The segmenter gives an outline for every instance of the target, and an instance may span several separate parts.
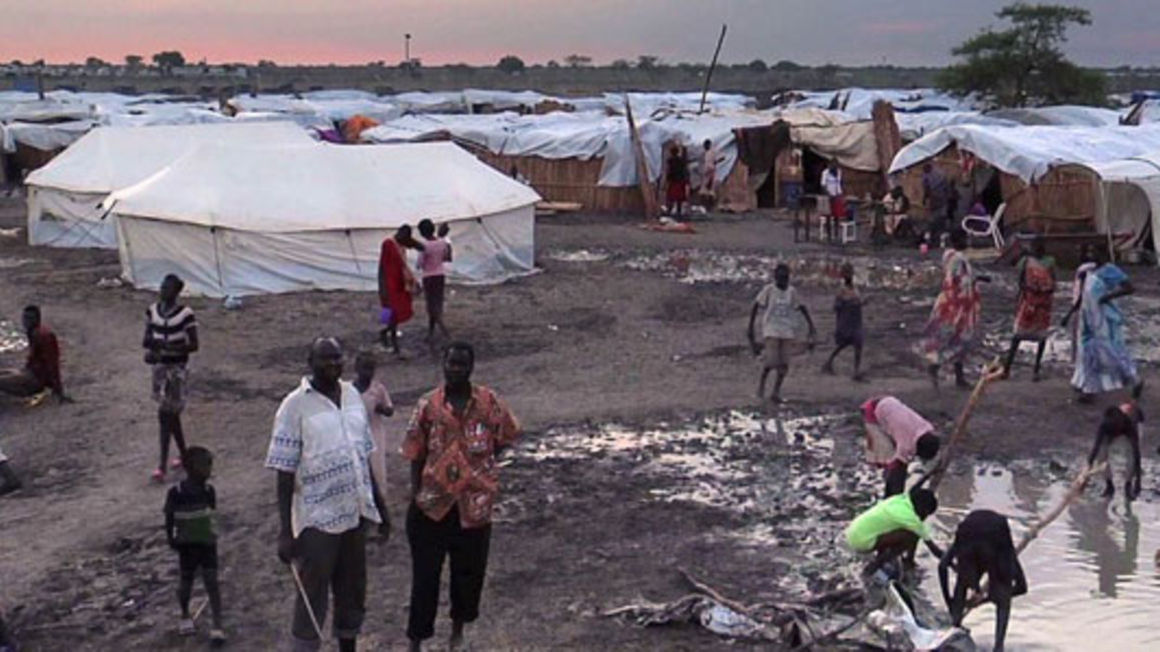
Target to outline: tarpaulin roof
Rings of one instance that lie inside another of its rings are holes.
[[[891,166],[890,173],[906,169],[933,157],[951,145],[957,145],[960,150],[969,152],[999,169],[1029,182],[1039,179],[1053,167],[1065,164],[1093,165],[1149,154],[1160,150],[1160,125],[1100,127],[1071,127],[1043,126],[998,128],[986,126],[964,125],[943,128],[904,147],[898,152]]]
[[[436,143],[357,147],[316,143],[265,147],[204,143],[150,179],[110,196],[118,215],[266,233],[393,228],[427,218],[439,222],[476,218],[534,204],[541,199],[534,191],[487,166],[454,144]]]

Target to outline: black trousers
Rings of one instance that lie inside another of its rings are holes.
[[[412,585],[407,635],[410,640],[424,640],[432,637],[438,608],[439,591],[444,559],[450,556],[450,588],[451,618],[455,621],[469,623],[477,619],[488,559],[491,525],[463,530],[456,507],[441,522],[430,519],[412,502],[408,510],[406,527],[412,558]]]

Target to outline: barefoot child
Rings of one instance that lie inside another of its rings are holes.
[[[370,462],[370,467],[382,499],[386,502],[386,459],[388,428],[386,419],[394,414],[392,400],[385,386],[375,379],[377,360],[371,351],[363,351],[356,356],[355,365],[357,377],[353,386],[359,391],[367,413],[374,450]]]
[[[429,323],[427,339],[432,340],[437,326],[445,339],[451,337],[443,320],[443,314],[445,299],[445,263],[452,261],[452,249],[449,243],[441,237],[437,237],[434,223],[428,219],[422,219],[418,225],[418,230],[424,239],[423,248],[418,257],[419,271],[421,275]]]
[[[756,298],[751,311],[748,326],[748,339],[755,355],[761,355],[763,368],[759,384],[758,396],[764,398],[766,381],[771,370],[776,370],[777,374],[772,399],[776,404],[781,402],[781,388],[789,369],[790,346],[797,337],[797,312],[803,315],[809,327],[809,345],[812,349],[816,334],[816,330],[807,308],[799,301],[796,289],[790,286],[790,270],[787,264],[779,262],[774,271],[774,283],[765,286]],[[756,339],[755,326],[759,311],[762,316],[761,324],[763,346],[759,346]]]
[[[931,541],[931,534],[924,521],[937,510],[938,502],[933,492],[922,487],[922,481],[908,492],[896,495],[881,501],[852,521],[845,531],[847,545],[851,550],[861,553],[875,552],[875,558],[865,570],[865,574],[871,575],[885,564],[905,554],[912,565],[917,543],[921,540],[937,558],[942,558],[942,551]]]
[[[182,461],[187,477],[169,489],[164,508],[166,534],[170,546],[179,553],[180,579],[178,597],[182,615],[178,631],[184,636],[194,635],[196,628],[189,609],[195,575],[200,569],[212,612],[213,622],[211,641],[215,646],[223,644],[226,638],[222,626],[222,609],[217,573],[218,566],[217,539],[215,524],[216,492],[208,482],[212,474],[213,455],[206,448],[192,445],[185,450]]]
[[[823,368],[823,373],[834,374],[834,361],[839,353],[844,349],[851,346],[854,348],[854,366],[853,379],[859,382],[863,378],[860,370],[864,340],[862,309],[863,301],[853,284],[854,268],[850,263],[845,263],[841,269],[843,284],[835,299],[834,310],[836,314],[835,333],[835,348]]]
[[[1089,466],[1098,462],[1105,462],[1105,489],[1101,497],[1110,498],[1114,495],[1113,474],[1110,455],[1112,446],[1124,442],[1129,449],[1131,456],[1124,484],[1126,498],[1129,502],[1137,498],[1140,492],[1142,471],[1139,438],[1139,424],[1143,419],[1139,410],[1133,403],[1127,403],[1120,406],[1111,406],[1106,409],[1098,429],[1096,439],[1088,460]]]

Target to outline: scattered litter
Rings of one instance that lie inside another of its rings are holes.
[[[0,228],[0,237],[11,238],[15,238],[19,237],[22,230],[22,227],[16,227],[12,228]]]
[[[611,254],[605,251],[584,249],[570,251],[560,250],[550,251],[547,255],[549,259],[564,262],[601,262],[609,259]]]
[[[243,306],[242,298],[230,295],[232,296],[226,296],[223,302],[223,307],[227,310],[240,310]]]
[[[0,353],[20,351],[26,349],[28,344],[25,334],[18,329],[12,322],[5,320],[0,320]]]
[[[96,287],[106,289],[111,288],[121,288],[124,284],[122,279],[118,277],[104,277],[97,281]]]
[[[895,583],[891,582],[885,592],[886,601],[884,607],[869,614],[866,622],[871,628],[885,633],[890,641],[903,636],[911,646],[905,649],[922,650],[938,650],[942,652],[973,652],[976,648],[968,632],[960,628],[951,628],[935,630],[925,628],[918,623],[914,614],[899,593]]]
[[[556,332],[560,330],[559,326],[555,324],[550,324],[546,327],[551,331]]]

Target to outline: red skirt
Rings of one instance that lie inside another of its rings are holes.
[[[689,185],[688,181],[675,181],[669,183],[666,192],[666,199],[670,202],[683,202],[688,199]]]
[[[847,215],[847,210],[845,197],[841,196],[834,196],[830,198],[831,216],[838,219],[844,219]]]

